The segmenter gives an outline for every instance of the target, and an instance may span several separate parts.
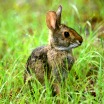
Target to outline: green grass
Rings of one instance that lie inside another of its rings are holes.
[[[11,4],[8,2],[1,1],[0,6],[0,104],[49,104],[47,103],[53,104],[57,104],[58,100],[60,100],[61,104],[92,104],[90,103],[97,104],[104,104],[104,47],[104,43],[103,39],[98,41],[98,35],[101,31],[104,36],[103,31],[104,29],[104,7],[102,4],[102,0],[96,1],[98,0],[92,1],[81,0],[69,1],[64,1],[58,0],[57,2],[54,0],[50,1],[44,0],[44,3],[42,0],[38,0],[35,2],[27,2],[13,1],[11,0]],[[35,92],[35,102],[32,98],[27,84],[24,84],[23,80],[23,76],[27,59],[30,54],[34,48],[48,43],[48,30],[46,26],[45,19],[46,12],[49,10],[56,10],[59,4],[62,4],[63,8],[62,17],[62,22],[73,28],[80,33],[84,40],[83,45],[73,50],[74,56],[76,60],[72,69],[70,72],[66,81],[66,87],[62,84],[61,88],[61,92],[60,96],[56,97],[52,97],[51,93],[51,82],[48,83],[47,79],[45,77],[46,89],[39,83],[35,84],[34,82],[33,84]],[[89,79],[95,80],[93,88],[96,93],[96,97],[92,96],[90,92],[90,88]],[[91,22],[94,16],[97,21]],[[88,31],[89,33],[86,37],[86,34]],[[102,27],[102,29],[99,28]],[[93,27],[94,24],[94,29]]]

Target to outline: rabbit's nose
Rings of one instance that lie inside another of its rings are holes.
[[[82,44],[83,40],[79,40],[79,43]]]
[[[79,41],[80,44],[82,44],[83,40],[82,36],[78,41]]]
[[[77,44],[81,45],[83,41],[84,40],[77,40],[77,42],[76,40]]]

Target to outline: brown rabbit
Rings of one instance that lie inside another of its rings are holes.
[[[44,85],[44,75],[48,74],[47,75],[48,79],[50,82],[52,78],[53,82],[52,88],[53,86],[53,93],[56,95],[60,93],[59,84],[61,81],[66,79],[69,72],[74,62],[74,58],[72,54],[72,49],[81,45],[83,41],[82,37],[73,29],[63,24],[61,24],[61,18],[62,6],[59,6],[57,12],[53,11],[49,11],[46,15],[46,20],[47,26],[49,29],[49,44],[46,46],[39,47],[33,50],[33,51],[27,61],[27,68],[25,72],[24,81],[25,81],[25,83],[28,78],[28,76],[34,77],[34,76],[38,79],[40,83]],[[28,82],[31,90],[31,80],[28,80]]]

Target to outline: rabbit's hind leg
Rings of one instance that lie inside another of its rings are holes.
[[[34,94],[35,92],[32,85],[32,79],[30,74],[30,70],[25,70],[24,77],[24,84],[28,84],[30,92],[31,95],[33,100],[35,99]],[[27,69],[28,69],[28,68],[27,67]]]

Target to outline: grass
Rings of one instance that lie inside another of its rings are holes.
[[[89,103],[98,104],[104,104],[104,67],[104,45],[103,38],[99,41],[98,38],[99,33],[103,34],[104,26],[104,8],[102,5],[103,1],[99,0],[99,1],[95,0],[95,3],[90,1],[81,0],[69,1],[62,1],[58,0],[56,4],[56,0],[48,1],[42,1],[40,0],[35,2],[28,2],[12,1],[11,4],[7,2],[1,1],[0,8],[0,65],[0,104],[29,104],[40,104],[38,103],[45,104],[57,104],[57,101],[60,100],[61,104],[91,104]],[[56,97],[52,97],[51,92],[50,84],[45,77],[46,89],[39,83],[35,84],[34,82],[33,84],[35,92],[35,101],[33,101],[29,91],[28,85],[24,84],[23,80],[23,76],[25,68],[25,64],[28,57],[34,48],[48,43],[48,30],[46,26],[45,19],[45,15],[48,10],[56,10],[59,4],[62,4],[63,8],[62,18],[62,22],[73,28],[80,33],[84,40],[83,45],[73,50],[74,55],[76,60],[72,69],[70,72],[66,81],[66,87],[62,84],[61,88],[61,92],[60,96]],[[91,84],[88,79],[94,80],[94,85],[92,87],[96,93],[96,98],[88,91],[91,91]],[[95,19],[93,23],[94,17]]]

